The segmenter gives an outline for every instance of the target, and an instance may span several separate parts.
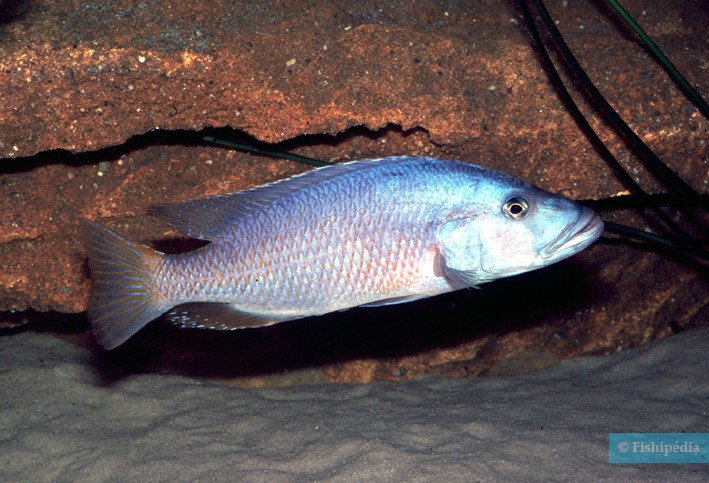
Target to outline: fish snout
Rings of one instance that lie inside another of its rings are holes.
[[[600,217],[591,209],[587,207],[581,207],[581,213],[575,222],[570,224],[551,242],[544,247],[539,253],[542,258],[546,260],[553,258],[556,259],[565,258],[574,254],[584,249],[600,237],[604,230],[604,224]]]

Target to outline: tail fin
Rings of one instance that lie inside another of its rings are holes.
[[[120,345],[151,321],[159,316],[170,307],[159,303],[151,288],[151,281],[155,265],[163,255],[149,248],[132,243],[122,238],[107,228],[89,220],[83,219],[81,224],[83,241],[89,258],[89,265],[94,285],[89,302],[88,315],[92,327],[92,331],[98,342],[106,349],[112,349]]]

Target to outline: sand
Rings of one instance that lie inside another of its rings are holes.
[[[438,377],[395,383],[324,385],[263,389],[239,389],[208,380],[165,374],[109,374],[100,370],[94,354],[49,335],[25,333],[0,338],[0,481],[134,480],[359,481],[590,480],[600,478],[642,480],[707,481],[708,465],[612,465],[608,463],[608,432],[709,432],[708,328],[678,334],[653,345],[608,356],[568,360],[556,366],[524,376],[457,379]]]

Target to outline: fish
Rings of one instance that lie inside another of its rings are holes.
[[[155,206],[149,210],[177,232],[209,243],[191,251],[169,255],[127,240],[98,222],[81,219],[81,231],[93,284],[87,311],[95,339],[106,349],[116,348],[153,320],[161,316],[180,327],[231,330],[258,327],[362,306],[373,307],[408,302],[481,284],[543,267],[578,253],[600,237],[605,227],[594,211],[563,196],[547,192],[513,176],[467,162],[420,156],[396,156],[335,164],[244,191]]]

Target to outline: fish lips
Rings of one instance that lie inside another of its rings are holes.
[[[555,259],[556,260],[568,257],[582,250],[591,244],[600,237],[604,230],[604,224],[600,217],[596,215],[594,211],[586,207],[581,207],[582,211],[576,222],[570,224],[551,242],[544,247],[539,253],[540,257],[545,260]]]

